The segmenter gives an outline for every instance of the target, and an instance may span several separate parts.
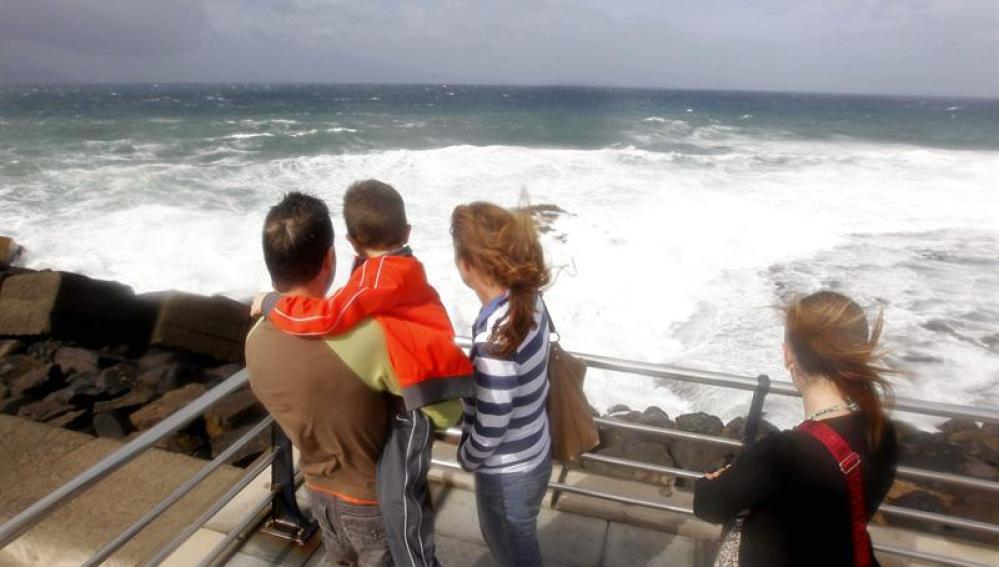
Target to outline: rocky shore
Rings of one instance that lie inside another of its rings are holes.
[[[246,305],[224,297],[172,292],[135,294],[129,286],[66,272],[28,270],[0,264],[0,412],[98,436],[126,440],[149,428],[242,368],[244,338],[251,323]],[[931,433],[897,422],[902,465],[999,481],[999,425],[950,420]],[[715,470],[735,457],[735,448],[602,426],[598,454],[665,466],[704,472]],[[263,416],[265,411],[246,388],[225,399],[191,424],[162,442],[160,448],[203,458],[215,457]],[[899,477],[887,499],[898,506],[999,523],[999,496],[979,490]],[[605,417],[643,425],[742,439],[746,420],[740,417],[725,423],[716,416],[700,413],[671,417],[657,406],[641,411],[616,405]],[[580,466],[593,472],[659,485],[665,492],[690,489],[692,482],[653,472],[637,471],[595,461],[586,461]],[[246,464],[266,449],[269,439],[263,435],[230,459],[236,465]],[[938,530],[974,540],[998,542],[975,533],[942,528]],[[911,521],[879,514],[876,521],[893,525],[911,525]],[[769,434],[778,428],[764,421],[758,435]]]

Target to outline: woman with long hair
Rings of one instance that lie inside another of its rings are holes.
[[[774,567],[794,565],[847,567],[877,565],[865,526],[884,498],[894,479],[897,456],[895,432],[883,409],[882,397],[892,395],[884,375],[893,371],[883,366],[878,345],[883,323],[880,315],[871,328],[862,309],[851,299],[836,292],[824,291],[791,301],[785,311],[785,338],[783,348],[786,369],[803,398],[805,421],[795,429],[770,435],[744,450],[729,468],[707,475],[695,484],[694,514],[709,522],[731,524],[738,516],[743,518],[739,544],[731,546],[736,557],[720,557],[718,564]]]
[[[474,291],[483,305],[473,326],[473,344],[470,355],[475,369],[475,397],[466,401],[464,429],[457,456],[464,469],[475,473],[477,509],[482,534],[494,557],[505,567],[533,567],[543,565],[537,538],[537,516],[551,473],[551,443],[547,413],[549,333],[548,316],[539,292],[551,279],[532,218],[526,212],[509,210],[490,203],[477,202],[454,208],[451,227],[457,268],[465,284]]]

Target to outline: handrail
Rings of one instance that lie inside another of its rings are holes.
[[[37,501],[2,525],[0,529],[0,549],[36,525],[62,506],[70,499],[81,493],[118,469],[130,462],[165,437],[175,432],[199,416],[207,409],[229,394],[244,386],[248,380],[248,372],[243,369],[213,388],[99,461],[88,469]]]

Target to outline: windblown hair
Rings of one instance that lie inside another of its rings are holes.
[[[322,270],[324,257],[333,245],[334,233],[329,212],[325,203],[316,197],[298,192],[292,192],[285,195],[281,202],[271,208],[265,220],[262,237],[264,259],[276,290],[283,291],[311,280]]]
[[[344,195],[343,206],[343,213],[348,235],[359,245],[366,248],[385,250],[406,244],[407,219],[403,199],[396,189],[390,185],[374,179],[369,179],[353,183]]]
[[[857,404],[870,421],[869,440],[874,447],[880,442],[887,418],[883,408],[882,396],[890,402],[892,395],[892,388],[882,375],[897,373],[882,363],[883,353],[878,346],[883,326],[883,317],[880,312],[871,329],[862,308],[847,296],[829,291],[821,291],[810,295],[792,300],[785,310],[785,340],[793,352],[799,366],[806,374],[825,377],[833,381],[845,397]]]
[[[457,257],[509,291],[509,313],[492,331],[491,345],[499,356],[508,356],[515,352],[534,326],[534,310],[537,293],[550,282],[550,272],[544,261],[544,256],[533,218],[525,211],[511,211],[486,201],[457,206],[452,213],[451,232]]]

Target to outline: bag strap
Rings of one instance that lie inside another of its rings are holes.
[[[541,298],[546,317],[548,322],[549,332],[556,335],[559,340],[560,338],[557,331],[555,327],[546,303],[544,300],[543,296],[539,291],[539,297]],[[557,339],[555,342],[559,342]]]
[[[844,475],[847,488],[851,514],[854,567],[868,567],[872,566],[870,538],[867,528],[867,514],[864,496],[862,471],[860,467],[861,458],[849,445],[838,432],[828,425],[818,421],[808,420],[800,424],[797,429],[807,433],[824,445],[837,461],[840,469]]]

